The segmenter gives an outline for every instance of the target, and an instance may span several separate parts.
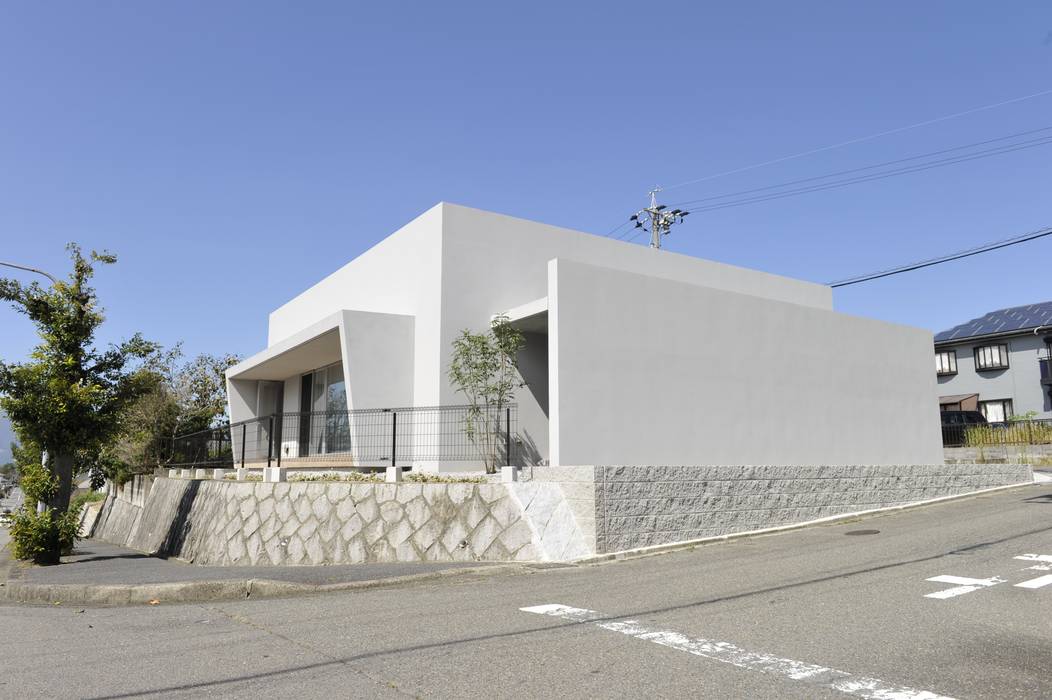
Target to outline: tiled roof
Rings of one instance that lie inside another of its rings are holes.
[[[1052,301],[993,311],[935,335],[935,342],[943,342],[951,340],[961,340],[977,336],[1031,329],[1044,325],[1052,326]]]

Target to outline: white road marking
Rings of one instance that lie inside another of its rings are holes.
[[[634,619],[609,619],[600,612],[557,604],[547,604],[522,608],[521,611],[556,617],[579,623],[593,623],[598,627],[723,663],[727,663],[743,669],[762,672],[835,690],[851,695],[874,700],[953,700],[945,696],[928,691],[888,684],[878,679],[853,676],[847,672],[763,653],[751,652],[730,643],[689,637],[677,632],[668,630],[646,630]]]
[[[1041,562],[1046,563],[1052,563],[1052,555],[1024,554],[1024,555],[1013,557],[1018,560]]]
[[[1040,588],[1047,585],[1052,584],[1052,575],[1045,575],[1026,581],[1014,585],[1017,587],[1032,589]]]
[[[959,584],[955,587],[924,595],[925,597],[937,599],[947,599],[975,591],[987,587],[1007,582],[1006,580],[996,576],[988,579],[977,579],[945,575],[941,575],[926,579],[926,581],[944,583]]]

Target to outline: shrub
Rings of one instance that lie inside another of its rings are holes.
[[[48,468],[38,463],[21,464],[19,468],[21,479],[20,485],[27,503],[46,502],[53,496],[58,485],[58,479],[53,476]]]
[[[72,499],[70,505],[70,509],[82,509],[86,504],[105,500],[106,494],[101,491],[86,491],[79,494]]]
[[[264,479],[261,474],[249,472],[242,481],[256,482],[260,482]],[[237,477],[236,472],[232,474],[227,474],[222,477],[223,480],[227,480],[236,481]]]
[[[1052,442],[1052,425],[1041,422],[1035,422],[1023,419],[1015,420],[1005,424],[982,425],[968,426],[965,430],[965,445],[971,447],[1024,444],[1046,444]]]
[[[72,506],[64,513],[56,516],[54,509],[46,509],[40,514],[33,508],[24,506],[15,514],[10,530],[13,555],[18,559],[31,560],[38,564],[58,564],[60,554],[67,554],[71,551],[78,536],[81,505]]]
[[[417,483],[483,483],[486,481],[484,477],[478,476],[449,476],[423,472],[413,472],[405,476],[405,481]]]
[[[288,482],[354,482],[379,483],[383,481],[378,475],[360,472],[351,472],[343,473],[329,472],[318,474],[319,473],[310,474],[296,473],[288,476]]]

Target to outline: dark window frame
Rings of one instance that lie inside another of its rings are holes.
[[[977,406],[978,410],[985,417],[988,415],[984,409],[985,405],[994,404],[1002,404],[1002,410],[1004,414],[1004,422],[1008,422],[1010,418],[1014,415],[1014,408],[1013,399],[1009,398],[1005,399],[999,399],[979,401]]]
[[[979,346],[973,347],[973,357],[975,365],[976,372],[992,371],[996,371],[1010,368],[1009,355],[1009,345],[1006,343],[992,343]],[[984,366],[980,364],[980,352],[987,348],[1000,348],[999,353],[1003,364]]]
[[[951,350],[937,351],[936,354],[936,363],[937,377],[958,375],[958,366],[956,349],[949,349]],[[939,357],[942,355],[946,355],[951,359],[952,370],[946,371],[939,370]]]

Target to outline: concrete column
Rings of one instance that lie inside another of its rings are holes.
[[[210,475],[208,469],[203,468],[199,468],[194,471],[193,478],[198,479],[208,479]]]
[[[193,478],[193,469],[181,469],[180,478],[188,479]]]
[[[216,468],[212,470],[212,474],[211,478],[214,480],[222,480],[226,475],[234,472],[233,469],[220,468]]]
[[[177,469],[167,469],[167,477],[172,479],[181,477],[181,470]]]
[[[518,467],[512,466],[503,466],[501,469],[501,481],[506,483],[509,482],[515,482],[519,481],[519,475],[520,471]]]
[[[395,466],[396,467],[386,467],[385,481],[391,483],[397,483],[402,481],[403,473],[403,468]]]

